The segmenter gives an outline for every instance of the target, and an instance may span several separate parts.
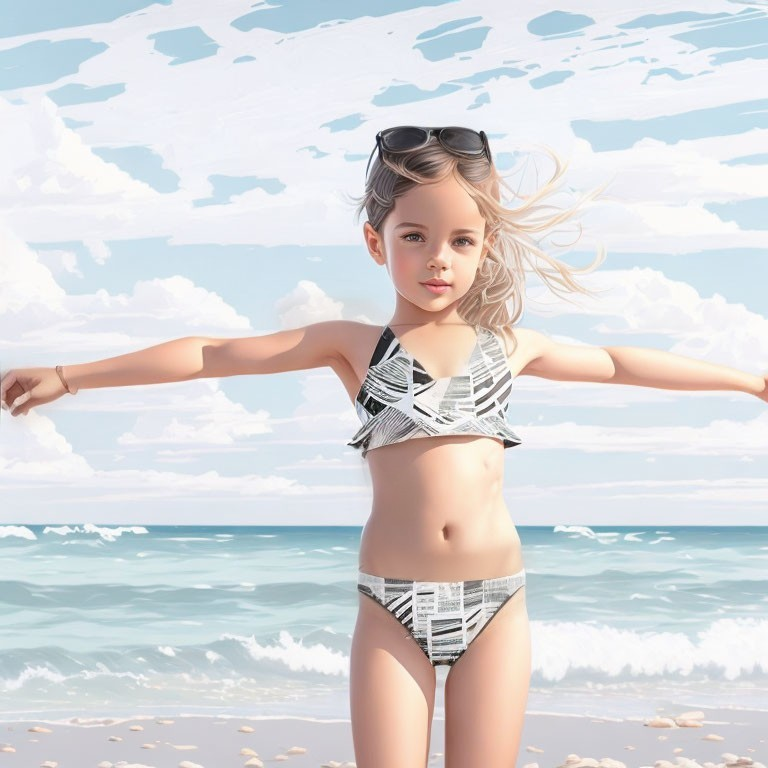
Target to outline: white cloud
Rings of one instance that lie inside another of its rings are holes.
[[[295,470],[303,471],[306,470],[320,470],[324,471],[331,470],[343,470],[348,471],[351,467],[350,463],[337,458],[330,458],[320,454],[317,454],[307,459],[276,467],[278,471]]]
[[[0,273],[4,277],[0,282],[0,314],[5,315],[3,322],[3,333],[0,339],[0,346],[6,340],[17,338],[22,327],[32,319],[25,314],[29,311],[36,316],[36,320],[50,318],[51,322],[65,315],[63,305],[67,294],[56,281],[47,267],[40,263],[37,256],[9,226],[4,218],[0,218]]]
[[[84,238],[83,243],[88,250],[94,262],[102,266],[112,254],[109,248],[103,240],[96,238]]]
[[[608,318],[605,322],[598,323],[592,328],[600,334],[662,334],[676,340],[667,351],[738,368],[756,373],[768,367],[768,319],[747,309],[743,304],[729,303],[720,293],[704,299],[690,284],[669,278],[658,270],[636,267],[630,270],[601,270],[576,278],[588,289],[599,292],[596,299],[574,294],[575,306],[544,290],[540,284],[531,286],[526,293],[537,315],[555,316],[577,314]]]
[[[760,505],[764,510],[768,509],[768,477],[734,477],[706,478],[671,480],[627,480],[550,484],[545,485],[516,483],[514,487],[514,500],[516,505],[525,500],[548,500],[557,501],[568,497],[571,507],[576,508],[582,500],[598,498],[609,501],[631,502],[638,499],[652,499],[660,503],[664,501],[723,502],[730,507],[743,503]],[[613,504],[612,519],[607,524],[618,525],[635,524],[642,519],[647,526],[660,525],[659,517],[645,512],[643,518],[637,518],[637,507],[631,510],[634,514],[626,515],[623,507],[619,518]],[[671,515],[665,521],[671,526],[691,521],[684,518],[676,518]]]
[[[196,335],[213,336],[220,332],[250,328],[250,322],[217,294],[180,275],[138,281],[130,294],[111,294],[101,288],[94,293],[66,294],[49,269],[34,252],[8,228],[0,225],[0,272],[5,277],[0,283],[0,312],[3,328],[0,344],[3,355],[4,369],[31,365],[33,356],[58,357],[62,348],[66,349],[70,364],[74,355],[110,357],[176,338]]]
[[[40,263],[49,270],[55,276],[62,274],[70,275],[79,278],[83,278],[84,274],[79,267],[76,253],[71,250],[66,250],[48,248],[37,251],[37,258]]]
[[[309,280],[300,280],[295,288],[287,295],[277,300],[275,305],[284,328],[296,328],[318,322],[341,319],[343,303],[334,300],[315,283]]]
[[[80,240],[86,232],[90,243],[129,237],[164,236],[172,243],[361,244],[345,195],[362,193],[364,161],[350,162],[348,156],[368,157],[375,132],[386,123],[451,124],[473,99],[469,87],[486,95],[482,121],[497,154],[524,148],[526,136],[574,155],[567,181],[584,189],[614,176],[611,197],[586,214],[585,244],[601,238],[611,250],[686,251],[715,247],[760,247],[765,233],[744,231],[704,210],[703,203],[765,196],[765,166],[724,166],[735,150],[733,135],[665,143],[642,137],[629,149],[595,152],[573,133],[572,119],[603,121],[669,119],[670,99],[642,83],[649,69],[646,57],[697,76],[674,82],[673,114],[754,99],[754,61],[748,60],[712,67],[709,51],[671,37],[669,26],[621,31],[622,45],[605,44],[605,35],[616,34],[615,24],[635,18],[637,9],[593,6],[583,9],[597,22],[582,35],[547,39],[545,48],[515,7],[491,2],[463,2],[430,8],[428,21],[419,7],[289,34],[256,27],[245,34],[228,23],[244,11],[234,0],[211,7],[157,6],[82,30],[110,46],[102,53],[81,63],[78,73],[60,80],[98,85],[126,82],[126,91],[106,101],[58,106],[45,95],[49,84],[23,88],[23,99],[0,102],[4,141],[15,148],[0,159],[0,201],[7,200],[10,225],[26,240]],[[513,48],[521,67],[536,62],[532,76],[554,69],[573,68],[577,73],[562,86],[533,90],[529,78],[497,77],[432,98],[371,111],[371,95],[397,82],[432,91],[447,82],[458,83],[508,63],[500,53]],[[460,10],[482,15],[489,28],[486,43],[471,54],[427,66],[414,43],[415,31],[454,22]],[[92,152],[91,146],[149,146],[180,179],[179,191],[162,195]],[[199,24],[221,47],[216,55],[178,68],[153,49],[152,33]],[[258,188],[235,196],[230,205],[193,207],[194,200],[210,196],[212,173],[255,176],[286,187],[276,194]],[[764,128],[738,134],[739,153],[757,152],[766,145]],[[79,33],[75,27],[16,38],[69,40]],[[343,115],[367,116],[351,130],[331,130],[327,126]],[[238,68],[239,77],[231,77],[231,60],[255,50],[270,52]],[[386,40],[386,69],[371,58],[371,43]],[[106,247],[88,245],[97,263],[108,257]],[[84,124],[75,130],[65,126],[63,114]],[[524,105],[509,124],[509,103]],[[349,79],[350,61],[366,63]],[[297,105],[314,120],[297,120]],[[325,56],[326,50],[344,50],[344,57]],[[210,141],[226,130],[226,142]],[[730,10],[718,0],[711,9]],[[593,98],[598,89],[612,98]]]
[[[151,445],[181,445],[188,448],[197,448],[212,445],[231,445],[239,439],[272,432],[268,411],[260,409],[253,414],[240,404],[232,401],[222,391],[199,392],[189,390],[216,389],[211,379],[186,382],[180,409],[174,408],[173,401],[159,411],[142,410],[131,430],[117,437],[116,442],[122,446],[143,447]],[[194,383],[202,386],[193,387]]]
[[[41,87],[38,95],[30,91],[30,98],[19,104],[0,98],[0,123],[3,127],[3,142],[6,147],[13,147],[13,152],[0,152],[0,205],[6,209],[12,205],[17,213],[26,208],[42,220],[40,207],[54,204],[68,208],[88,203],[84,216],[94,216],[93,206],[97,207],[120,200],[136,202],[153,194],[151,188],[95,154],[80,133],[67,127],[61,116],[61,108],[45,95]],[[110,108],[101,103],[97,110]],[[52,211],[43,209],[46,216]]]
[[[10,418],[3,414],[3,439],[0,443],[0,473],[4,493],[18,488],[17,493],[21,493],[28,482],[34,481],[35,493],[42,492],[49,486],[54,489],[62,482],[67,486],[66,502],[71,503],[79,498],[101,502],[136,499],[184,499],[193,496],[210,496],[211,502],[220,501],[221,494],[230,494],[233,499],[271,494],[286,495],[346,495],[359,493],[360,489],[349,484],[310,486],[276,474],[258,474],[254,473],[224,476],[215,471],[180,473],[150,469],[96,469],[83,457],[73,452],[72,446],[57,430],[52,418],[33,410],[25,416]],[[245,418],[242,430],[226,423],[217,430],[208,422],[194,424],[196,431],[186,430],[187,437],[180,437],[191,449],[197,443],[225,442],[259,433],[260,413],[252,418]],[[180,427],[177,433],[166,421],[155,423],[141,419],[146,434],[129,439],[124,436],[117,441],[124,445],[143,445],[176,441],[184,428]]]
[[[573,174],[568,177],[580,185],[590,183],[597,179],[613,179],[608,193],[629,205],[654,202],[674,209],[706,202],[727,202],[766,195],[765,165],[728,165],[724,163],[735,156],[763,153],[768,142],[768,129],[755,128],[740,135],[736,145],[733,136],[708,137],[692,140],[684,139],[671,145],[652,137],[644,137],[627,149],[594,151],[587,140],[576,139],[573,146],[572,161]]]
[[[352,434],[359,428],[359,421],[342,384],[335,374],[326,369],[321,372],[313,370],[305,373],[301,379],[301,387],[302,399],[292,413],[290,428],[292,434],[308,439],[351,439]],[[340,407],[344,408],[339,412]]]
[[[67,439],[59,432],[51,419],[33,411],[24,416],[12,417],[5,411],[1,412],[3,438],[0,442],[0,477],[4,478],[0,486],[13,481],[24,481],[33,480],[37,483],[68,481],[86,481],[94,476],[94,470],[82,456],[75,453]]]
[[[109,269],[111,240],[160,236],[171,243],[307,245],[307,260],[317,262],[312,245],[364,244],[345,194],[362,194],[364,166],[376,131],[388,124],[450,124],[477,105],[495,155],[517,151],[529,136],[572,156],[565,182],[583,191],[612,177],[606,197],[585,212],[583,248],[601,239],[611,251],[670,253],[712,248],[765,247],[765,231],[745,231],[705,210],[705,204],[765,197],[765,166],[724,164],[735,155],[764,152],[768,130],[666,143],[643,137],[627,149],[596,152],[574,133],[573,120],[612,121],[651,119],[754,99],[754,59],[712,68],[711,52],[671,37],[669,28],[624,29],[618,42],[600,38],[637,14],[636,9],[578,4],[572,9],[596,18],[584,35],[539,40],[512,4],[462,2],[363,18],[289,34],[256,28],[246,34],[230,23],[244,11],[240,3],[224,0],[213,9],[197,4],[156,5],[110,22],[18,37],[15,44],[36,39],[69,40],[86,34],[110,47],[55,84],[126,82],[126,91],[106,101],[58,106],[46,96],[50,83],[19,89],[14,98],[0,100],[0,123],[7,152],[0,155],[0,274],[0,351],[5,368],[55,360],[64,348],[70,360],[110,357],[182,336],[252,334],[249,320],[214,292],[182,276],[141,280],[121,294],[101,290],[68,296],[51,272],[82,276],[72,252],[33,252],[24,242],[81,241],[94,263]],[[121,445],[154,450],[159,461],[186,461],[196,452],[231,453],[250,450],[253,444],[337,445],[359,426],[343,387],[332,374],[299,373],[303,399],[286,419],[229,400],[217,380],[90,391],[17,419],[4,414],[0,459],[3,483],[66,482],[87,501],[202,496],[316,495],[348,497],[360,491],[351,485],[313,487],[276,474],[230,477],[136,470],[96,471],[57,430],[52,417],[60,410],[136,414],[135,422],[114,438]],[[555,299],[551,314],[584,314],[603,319],[592,329],[601,334],[661,333],[673,341],[669,351],[749,370],[768,368],[768,319],[716,295],[705,299],[689,285],[652,270],[605,271],[583,279],[588,286],[607,289],[595,302],[577,296],[581,310]],[[519,429],[527,445],[539,450],[566,442],[577,452],[636,452],[655,455],[724,455],[745,463],[764,456],[765,418],[741,422],[722,418],[703,426],[608,427],[565,423]],[[698,393],[539,381],[538,386],[517,383],[518,404],[587,401],[600,386],[600,406],[615,408],[642,401],[668,402],[683,397],[748,397],[737,393]],[[452,22],[464,11],[481,16],[490,27],[485,44],[470,54],[427,64],[413,40],[418,33]],[[276,304],[282,328],[341,318],[344,307],[314,281],[302,280]],[[162,194],[97,155],[96,147],[148,146],[180,180],[178,191]],[[199,25],[221,46],[217,55],[178,68],[154,48],[152,32]],[[532,75],[568,67],[577,71],[563,86],[534,90],[528,78],[495,77],[478,86],[465,80],[504,64],[502,52],[513,49],[521,67],[536,62]],[[255,189],[235,196],[231,205],[193,205],[212,193],[211,174],[259,177],[278,191]],[[370,98],[396,83],[432,91],[464,79],[463,87],[415,102],[380,106]],[[697,76],[660,87],[642,85],[652,57]],[[709,488],[713,497],[751,502],[766,488],[727,480]],[[343,464],[315,452],[294,468],[335,468]],[[232,75],[232,59],[255,51],[264,53]],[[705,0],[697,8],[706,14],[730,10],[721,0]],[[348,130],[329,127],[343,117],[360,115],[359,124]],[[372,41],[386,41],[386,66],[371,53]],[[350,80],[350,62],[366,62]],[[344,57],[325,56],[326,50],[344,50]],[[65,117],[81,123],[77,129],[67,128]],[[510,104],[520,105],[511,124]],[[593,98],[598,89],[612,98]]]
[[[701,428],[682,425],[621,426],[588,424],[569,421],[546,425],[532,425],[516,428],[528,450],[550,451],[555,447],[572,452],[579,451],[587,453],[651,453],[657,455],[742,457],[747,456],[768,456],[768,442],[765,437],[768,432],[768,411],[744,422],[728,419],[716,419]],[[508,420],[514,424],[514,414]]]

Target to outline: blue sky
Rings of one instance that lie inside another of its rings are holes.
[[[768,370],[768,20],[763,3],[705,2],[694,5],[581,3],[546,12],[540,5],[491,2],[304,2],[187,4],[132,2],[18,3],[0,22],[0,370],[100,360],[184,336],[250,336],[336,318],[384,325],[391,317],[395,295],[387,274],[369,257],[348,196],[362,194],[365,167],[378,130],[391,125],[466,125],[487,131],[498,168],[527,187],[548,177],[552,167],[534,145],[547,143],[570,162],[560,203],[609,180],[607,193],[580,216],[585,231],[576,246],[548,249],[571,264],[589,262],[599,242],[609,251],[605,264],[581,281],[601,295],[568,305],[530,279],[522,324],[572,344],[649,346],[758,373]],[[370,477],[358,453],[345,445],[359,423],[344,389],[329,368],[259,377],[237,377],[141,387],[86,390],[16,418],[0,413],[0,522],[363,524],[371,508]],[[526,376],[517,378],[507,418],[524,443],[506,452],[506,503],[516,524],[671,525],[765,522],[768,509],[768,412],[758,398],[739,392],[681,392],[602,384],[554,382]]]

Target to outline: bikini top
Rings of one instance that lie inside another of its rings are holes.
[[[475,325],[477,340],[470,357],[460,375],[433,379],[399,342],[389,326],[384,327],[374,351],[364,380],[355,400],[355,409],[363,425],[347,445],[362,450],[363,457],[373,448],[411,439],[451,434],[484,435],[500,439],[506,449],[522,442],[505,420],[513,380],[502,343],[490,329]]]

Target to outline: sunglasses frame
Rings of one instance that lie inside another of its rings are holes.
[[[433,134],[445,149],[455,154],[473,156],[483,154],[487,157],[489,165],[492,161],[488,139],[484,131],[477,131],[461,126],[433,127],[411,126],[396,126],[377,132],[376,137],[376,145],[370,155],[365,174],[367,178],[374,153],[378,150],[380,161],[382,157],[382,150],[393,153],[411,151],[427,145]],[[384,135],[390,132],[405,128],[413,128],[426,131],[426,137],[423,144],[401,150],[392,150],[384,146]],[[472,131],[480,137],[483,145],[481,149],[475,151],[469,150],[458,150],[446,144],[443,140],[441,135],[443,130],[458,130]]]

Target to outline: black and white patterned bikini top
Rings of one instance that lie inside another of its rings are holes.
[[[505,417],[513,380],[501,341],[491,330],[475,325],[477,340],[469,360],[460,375],[433,379],[419,362],[404,349],[389,326],[385,326],[373,353],[365,378],[355,400],[355,409],[363,425],[346,445],[362,449],[363,458],[373,448],[411,439],[452,434],[483,435],[500,439],[506,449],[523,442],[508,425]]]

